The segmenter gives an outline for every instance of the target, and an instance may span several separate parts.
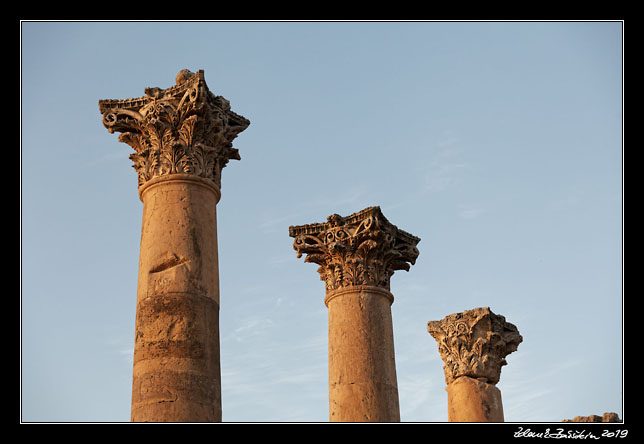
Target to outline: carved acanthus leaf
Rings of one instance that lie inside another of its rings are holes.
[[[145,88],[143,97],[119,100],[99,100],[99,110],[103,116],[102,122],[110,133],[120,132],[119,141],[129,144],[136,151],[130,157],[137,172],[140,186],[154,177],[172,174],[192,174],[209,179],[220,185],[221,169],[232,159],[240,160],[238,150],[232,147],[232,141],[251,124],[247,119],[231,111],[229,102],[224,98],[213,94],[207,87],[202,69],[195,74],[183,69],[177,76],[176,85],[167,89]]]
[[[439,321],[428,321],[428,331],[437,342],[440,355],[444,362],[444,369],[447,385],[462,375],[483,380],[495,385],[500,379],[501,367],[507,364],[505,357],[517,349],[523,339],[516,326],[505,321],[503,316],[495,314],[487,307],[483,307],[452,314]]]
[[[370,207],[346,217],[342,217],[336,214],[329,216],[326,223],[320,223],[289,227],[289,235],[295,239],[293,245],[298,257],[306,254],[305,261],[320,265],[318,271],[328,291],[356,285],[372,285],[390,290],[390,279],[394,271],[402,269],[409,270],[410,264],[414,264],[419,253],[416,247],[420,239],[399,229],[385,218],[379,207]]]

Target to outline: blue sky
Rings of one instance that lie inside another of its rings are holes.
[[[218,205],[221,310],[220,315],[223,421],[320,422],[328,421],[327,312],[316,266],[296,258],[287,226],[324,221],[330,213],[349,214],[377,204],[392,223],[421,238],[419,259],[409,272],[398,271],[392,278],[394,339],[402,421],[447,421],[447,403],[442,365],[435,340],[426,332],[426,321],[485,305],[517,326],[524,340],[503,369],[499,384],[507,422],[548,422],[613,411],[623,418],[622,269],[623,194],[622,107],[622,22],[25,22],[21,23],[21,417],[23,421],[129,421],[136,293],[142,208],[129,155],[131,149],[102,127],[97,100],[141,97],[146,86],[170,87],[180,69],[203,70],[211,92],[229,99],[233,110],[249,119],[252,125],[235,140],[242,161],[231,161],[222,173],[222,198]]]

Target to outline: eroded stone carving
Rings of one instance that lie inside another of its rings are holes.
[[[139,186],[155,177],[173,174],[190,174],[209,179],[221,186],[221,171],[231,159],[240,160],[238,150],[232,147],[232,141],[251,124],[246,118],[231,111],[229,101],[212,93],[206,86],[203,69],[194,74],[185,68],[176,75],[176,85],[166,89],[155,87],[144,89],[145,97],[116,100],[99,100],[99,110],[103,116],[102,122],[110,133],[120,132],[119,140],[131,146],[135,152],[129,156],[137,173]]]
[[[507,364],[505,357],[517,349],[523,339],[516,326],[505,321],[505,317],[493,313],[488,306],[449,315],[439,321],[428,321],[428,331],[438,343],[438,350],[444,362],[445,379],[448,385],[460,376],[467,376],[483,380],[491,384],[495,384],[500,380],[501,367]]]
[[[377,205],[344,217],[334,214],[328,217],[326,223],[318,223],[289,227],[289,236],[295,239],[293,245],[298,258],[306,254],[304,261],[320,265],[318,271],[328,291],[356,285],[372,285],[390,290],[390,278],[396,270],[410,270],[410,264],[414,264],[419,252],[416,246],[421,239],[397,228],[386,219]]]
[[[597,415],[583,416],[576,416],[575,418],[563,420],[562,422],[622,422],[617,413],[613,412],[606,412],[601,416]]]

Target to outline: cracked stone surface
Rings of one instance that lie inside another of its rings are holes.
[[[192,177],[171,176],[146,183],[141,195],[144,204],[139,271],[132,395],[132,421],[176,422],[221,421],[221,397],[219,351],[219,286],[216,223],[216,203],[219,197],[218,190],[201,179]]]
[[[118,140],[129,145],[134,151],[130,156],[137,174],[138,192],[143,205],[136,316],[131,420],[137,422],[221,422],[221,384],[219,354],[219,286],[216,206],[220,198],[222,170],[231,159],[240,160],[240,155],[231,143],[251,122],[231,110],[228,100],[211,92],[206,84],[203,69],[194,73],[184,68],[175,76],[175,85],[166,88],[152,87],[144,89],[145,95],[137,98],[98,100],[103,124],[109,133],[120,133]]]
[[[577,416],[572,419],[566,419],[561,422],[622,422],[617,413],[611,412],[607,412],[602,415]]]
[[[318,272],[325,283],[326,296],[324,301],[328,309],[329,384],[329,417],[331,422],[399,422],[400,418],[398,390],[395,363],[393,330],[391,308],[394,298],[390,290],[390,280],[396,270],[410,270],[419,255],[417,247],[420,239],[400,229],[388,221],[376,205],[344,217],[337,214],[330,215],[325,222],[289,227],[289,236],[294,238],[293,246],[298,257],[306,255],[304,261],[319,265]]]

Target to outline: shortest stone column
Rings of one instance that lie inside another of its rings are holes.
[[[449,315],[439,321],[428,321],[428,331],[438,343],[438,350],[445,364],[444,368],[448,397],[448,422],[504,422],[501,392],[496,386],[500,378],[501,367],[507,364],[505,357],[517,349],[523,339],[516,326],[505,321],[504,317],[493,313],[488,306]]]

